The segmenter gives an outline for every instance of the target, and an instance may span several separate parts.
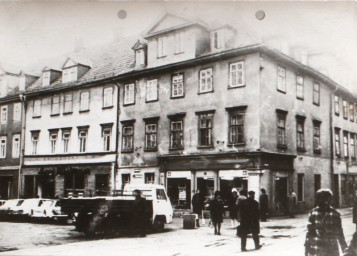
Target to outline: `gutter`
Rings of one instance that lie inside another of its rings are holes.
[[[22,104],[21,105],[21,131],[20,154],[20,159],[18,177],[18,198],[20,198],[22,181],[21,179],[22,177],[22,171],[24,164],[25,141],[26,121],[26,96],[21,93],[20,94],[19,96]]]
[[[115,191],[116,189],[116,180],[118,167],[119,151],[119,142],[118,144],[120,134],[119,129],[119,124],[120,106],[120,88],[119,84],[114,81],[114,79],[113,78],[113,82],[117,89],[117,98],[116,102],[117,106],[116,111],[116,119],[115,128],[116,126],[115,136],[116,140],[115,141],[115,160],[113,174],[113,186],[112,190]]]

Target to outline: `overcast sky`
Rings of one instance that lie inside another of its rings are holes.
[[[210,24],[216,22],[232,24],[238,31],[238,36],[243,34],[262,41],[268,38],[278,35],[283,36],[289,43],[291,47],[300,46],[306,48],[308,53],[324,57],[324,62],[328,63],[333,73],[338,73],[340,77],[335,79],[357,94],[357,77],[354,71],[357,65],[357,4],[353,2],[252,2],[123,2],[33,2],[29,1],[17,3],[0,3],[0,62],[3,66],[16,67],[22,69],[49,57],[58,56],[73,51],[76,40],[81,41],[86,48],[111,42],[120,35],[138,34],[144,31],[166,12],[201,18]],[[266,17],[262,20],[258,20],[254,14],[259,10],[263,10]],[[118,16],[119,10],[125,10],[127,15],[124,19]],[[41,68],[46,66],[45,60]]]

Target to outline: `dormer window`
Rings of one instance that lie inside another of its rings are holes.
[[[136,50],[136,62],[137,66],[144,66],[145,64],[145,54],[144,49],[138,49],[140,50]]]
[[[75,66],[73,67],[64,69],[63,71],[62,80],[63,83],[67,83],[69,82],[76,81],[78,77],[77,74],[78,73],[77,70],[77,66]]]
[[[158,58],[165,57],[167,54],[167,38],[166,36],[162,36],[158,38]]]
[[[46,71],[48,72],[44,72],[43,75],[43,79],[42,83],[45,87],[46,86],[50,85],[50,71]]]
[[[218,30],[217,30],[213,32],[212,33],[211,37],[212,45],[212,49],[215,50],[219,50],[224,48],[224,30],[222,29]]]
[[[25,75],[24,75],[20,77],[19,80],[19,91],[25,91],[26,83],[25,85],[26,80]]]
[[[182,32],[176,32],[175,35],[175,54],[179,54],[184,52],[184,39],[183,37],[184,33]]]

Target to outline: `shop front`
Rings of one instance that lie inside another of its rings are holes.
[[[191,179],[191,171],[168,171],[167,174],[167,189],[168,197],[169,197],[172,204],[176,209],[189,209],[191,204],[191,184],[192,186]]]
[[[18,170],[15,171],[11,170],[1,170],[0,173],[0,199],[7,199],[16,198],[17,196],[17,190]]]

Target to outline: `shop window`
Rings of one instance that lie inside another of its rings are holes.
[[[84,194],[85,182],[85,175],[81,173],[77,173],[73,172],[74,173],[69,173],[64,175],[64,183],[66,195],[68,195],[68,193],[73,193],[73,195],[77,195],[80,193]]]
[[[107,174],[96,174],[95,177],[95,194],[98,196],[105,196],[109,194],[109,175]]]
[[[300,173],[299,172],[297,177],[298,179],[298,200],[299,202],[304,201],[304,174]]]

